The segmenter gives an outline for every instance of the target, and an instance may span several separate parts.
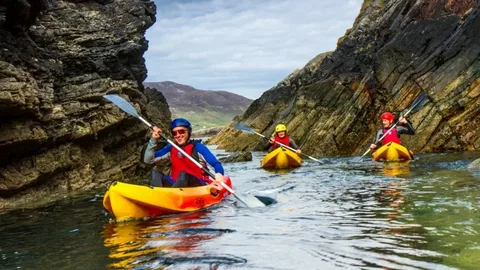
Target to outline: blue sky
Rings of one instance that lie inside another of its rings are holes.
[[[260,97],[262,93],[274,86],[295,70],[302,67],[318,54],[335,49],[337,41],[353,23],[364,0],[202,0],[196,1],[176,0],[155,0],[157,7],[156,23],[147,31],[146,37],[149,42],[149,49],[144,55],[148,70],[147,82],[172,81],[205,90],[227,90],[254,99]]]

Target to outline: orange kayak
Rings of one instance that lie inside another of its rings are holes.
[[[190,212],[211,206],[218,203],[231,194],[221,185],[215,182],[206,186],[181,188],[174,188],[154,187],[130,184],[121,182],[112,182],[104,196],[103,203],[104,208],[114,216],[117,221],[133,219],[179,213]],[[224,179],[225,185],[232,186],[230,178],[226,176]]]

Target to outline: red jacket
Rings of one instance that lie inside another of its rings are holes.
[[[395,128],[393,128],[390,132],[386,133],[389,130],[387,129],[383,129],[383,133],[386,134],[384,138],[382,140],[382,145],[389,144],[387,143],[394,142],[398,144],[401,144],[401,141],[397,133],[397,129]]]
[[[290,147],[290,140],[288,136],[286,135],[282,138],[281,138],[276,135],[275,135],[274,139],[273,148],[275,149],[280,146],[277,146],[277,142],[278,142]]]
[[[204,180],[205,176],[202,169],[196,165],[187,157],[186,157],[179,151],[173,146],[170,151],[171,167],[171,172],[170,174],[172,179],[176,181],[181,171],[185,171],[190,174],[200,179]],[[192,156],[193,151],[195,146],[192,142],[188,142],[185,146],[181,147],[188,155]]]

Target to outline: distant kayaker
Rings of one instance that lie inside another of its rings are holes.
[[[295,149],[297,154],[301,154],[301,151],[295,143],[287,134],[287,129],[285,125],[283,124],[278,124],[275,128],[275,133],[265,145],[263,150],[267,150],[271,147],[274,149],[281,147],[277,142],[283,144],[292,148]]]
[[[394,142],[401,145],[400,134],[414,135],[415,131],[410,122],[404,117],[399,117],[399,124],[394,128],[382,139],[381,144],[384,145],[389,143]],[[389,112],[384,112],[381,116],[383,127],[384,128],[377,131],[375,142],[378,142],[381,137],[392,127],[394,120],[393,114]],[[369,147],[373,150],[377,148],[377,145],[374,143]]]
[[[171,159],[171,165],[170,176],[161,173],[156,170],[152,170],[152,178],[151,182],[156,186],[171,187],[194,187],[206,185],[210,180],[207,174],[179,151],[176,148],[169,144],[157,151],[153,150],[157,147],[157,141],[162,137],[159,135],[162,131],[160,128],[155,126],[153,129],[152,136],[144,152],[143,161],[148,164],[155,164],[165,159]],[[181,147],[187,154],[191,156],[201,164],[209,164],[215,169],[215,181],[223,181],[224,169],[222,165],[206,146],[200,142],[190,139],[192,128],[190,123],[187,119],[181,118],[175,118],[170,125],[170,130],[177,145]]]

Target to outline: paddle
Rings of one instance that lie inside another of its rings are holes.
[[[422,104],[423,104],[427,97],[423,92],[422,94],[420,94],[412,104],[410,108],[402,117],[406,117],[413,109]],[[394,128],[398,125],[399,121],[398,119],[397,121],[388,131],[384,133],[385,134],[374,143],[377,144],[378,144],[378,142],[382,141],[383,138]],[[370,147],[362,156],[354,160],[357,162],[362,160],[364,156],[368,154],[372,149]]]
[[[153,129],[153,125],[140,116],[135,108],[127,101],[123,98],[115,94],[110,94],[102,96],[116,105],[125,112],[138,119],[147,125],[151,129]],[[196,165],[200,168],[211,177],[215,180],[215,175],[208,170],[208,169],[204,167],[197,161],[177,145],[166,137],[162,132],[159,135]],[[235,193],[233,189],[232,189],[223,182],[217,182],[219,183],[240,201],[248,207],[251,207],[246,201],[241,198]],[[262,206],[265,205],[261,202]]]
[[[243,123],[240,122],[235,125],[235,129],[251,134],[255,134],[260,136],[268,140],[270,139],[268,138],[262,134],[257,132],[252,128]],[[313,160],[322,164],[325,163],[321,161],[305,154],[301,153],[301,155],[305,156]],[[295,152],[296,150],[284,144],[277,142],[276,143],[290,150]]]

